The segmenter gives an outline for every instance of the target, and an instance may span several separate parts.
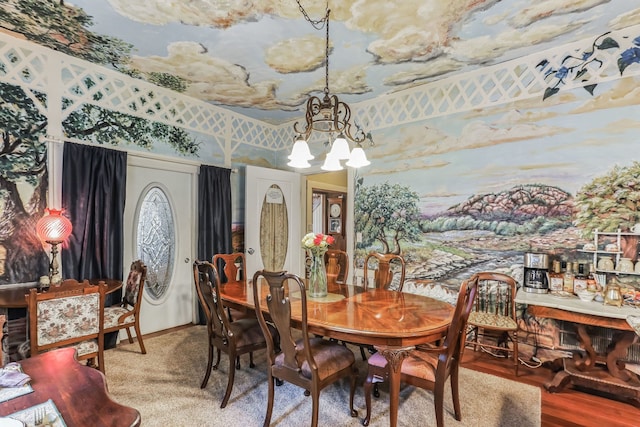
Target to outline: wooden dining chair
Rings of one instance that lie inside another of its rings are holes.
[[[78,360],[87,360],[90,365],[94,365],[97,358],[97,368],[104,373],[104,335],[103,326],[105,291],[107,286],[103,283],[96,285],[88,285],[81,283],[77,285],[71,285],[58,289],[51,288],[48,292],[37,293],[37,289],[32,288],[26,296],[28,304],[29,327],[31,356],[56,348],[73,346],[76,350]]]
[[[0,314],[0,367],[2,367],[6,364],[4,359],[7,354],[8,353],[4,351],[4,329],[6,321],[6,315],[2,314],[1,316]]]
[[[475,275],[461,285],[452,318],[445,337],[439,345],[420,345],[406,357],[400,367],[401,373],[401,382],[432,391],[434,396],[434,402],[437,427],[443,427],[444,422],[443,413],[444,390],[447,379],[450,380],[455,417],[459,422],[461,418],[458,381],[459,365],[465,340],[467,321],[473,305],[478,286],[478,276]],[[379,353],[375,353],[368,360],[368,372],[364,385],[365,400],[367,412],[362,424],[368,427],[371,414],[371,395],[372,385],[388,380],[389,370],[388,362],[385,357]]]
[[[379,288],[401,292],[403,288],[406,271],[406,265],[403,257],[396,254],[383,254],[372,251],[365,258],[363,270],[365,288]],[[366,352],[373,353],[376,351],[373,346],[367,345],[359,345],[363,360],[366,360]],[[376,392],[377,394],[377,385],[375,387]]]
[[[518,351],[518,327],[515,304],[517,284],[513,278],[505,274],[494,272],[478,272],[479,283],[473,310],[469,317],[469,332],[467,342],[476,350],[480,347],[498,352],[505,352],[513,357],[515,375],[518,375],[519,360]]]
[[[355,358],[351,350],[338,343],[309,335],[307,323],[307,301],[305,285],[298,276],[284,272],[271,272],[263,270],[256,272],[253,277],[253,291],[256,316],[267,339],[268,389],[268,397],[264,427],[269,427],[274,403],[274,379],[282,380],[303,388],[306,394],[312,395],[312,415],[311,426],[316,427],[318,423],[319,396],[322,389],[340,379],[346,377],[350,377],[350,415],[355,418],[358,414],[353,405],[358,370],[355,364]],[[277,352],[272,342],[270,329],[265,317],[267,313],[280,335],[280,344],[281,352]],[[300,314],[299,330],[295,331],[292,326],[292,316],[294,312]],[[261,290],[263,280],[268,284],[268,291]]]
[[[366,289],[371,287],[402,291],[406,273],[406,268],[404,258],[396,254],[383,254],[376,252],[370,252],[365,258],[363,270],[364,278],[364,285]],[[371,275],[373,275],[373,282],[371,280]],[[369,272],[373,269],[373,274]]]
[[[325,262],[328,281],[334,283],[345,284],[347,280],[349,268],[349,258],[347,252],[336,249],[329,249],[325,254]]]
[[[221,284],[228,285],[235,285],[243,287],[247,285],[246,278],[246,265],[244,253],[239,252],[235,252],[230,254],[219,253],[214,255],[212,259],[212,263],[218,274]],[[246,317],[255,317],[254,311],[242,311],[232,308],[227,307],[227,311],[231,321]]]
[[[255,367],[253,360],[253,352],[267,348],[267,340],[256,318],[244,318],[231,321],[228,317],[228,313],[219,297],[220,293],[220,279],[213,264],[205,261],[194,261],[193,266],[194,281],[198,297],[207,319],[208,343],[208,362],[201,388],[206,388],[212,369],[217,371],[222,350],[229,356],[229,370],[226,391],[220,406],[223,409],[227,404],[232,391],[235,375],[237,357],[249,352],[250,364],[251,369]],[[273,328],[268,339],[276,340],[276,346],[279,337]],[[216,361],[213,365],[213,358],[214,348],[217,352]]]
[[[146,353],[140,328],[140,312],[144,288],[147,272],[147,268],[141,260],[136,260],[131,264],[126,283],[124,295],[120,304],[106,307],[104,311],[104,332],[107,333],[125,329],[128,337],[129,343],[133,343],[133,339],[131,329],[133,327],[136,334],[136,339],[139,343],[142,355]]]
[[[70,278],[72,279],[65,279],[61,281],[58,285],[52,285],[50,286],[54,288],[59,287],[64,287],[71,286],[84,285],[86,286],[91,285],[90,284],[89,280],[80,280],[74,279]]]

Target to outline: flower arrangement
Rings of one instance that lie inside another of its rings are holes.
[[[327,235],[320,233],[308,233],[303,237],[302,242],[302,248],[306,249],[310,251],[315,255],[322,255],[328,250],[328,246],[333,244],[335,240],[333,236]]]
[[[309,285],[309,296],[312,298],[321,298],[327,296],[327,278],[323,255],[327,252],[329,245],[333,244],[335,240],[333,236],[327,235],[320,233],[307,233],[302,240],[302,248],[310,252],[310,261],[308,273]]]

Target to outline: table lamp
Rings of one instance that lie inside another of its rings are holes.
[[[57,254],[58,252],[57,245],[61,243],[68,238],[72,231],[72,225],[68,218],[61,215],[61,210],[51,209],[46,209],[47,214],[40,219],[36,226],[37,236],[43,241],[51,245],[51,259],[49,269],[49,275],[50,283],[53,284],[53,280],[58,274],[58,267]]]

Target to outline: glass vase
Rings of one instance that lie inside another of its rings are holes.
[[[326,268],[324,262],[324,254],[316,253],[310,251],[311,262],[309,276],[309,296],[313,298],[319,298],[327,296],[327,277]]]

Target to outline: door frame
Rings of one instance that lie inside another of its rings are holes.
[[[352,264],[354,263],[355,245],[354,232],[355,228],[354,223],[354,186],[355,172],[353,168],[347,168],[347,178],[346,187],[309,179],[309,175],[324,174],[333,173],[314,169],[310,170],[302,175],[305,181],[303,186],[305,193],[300,207],[302,214],[301,226],[303,229],[303,235],[312,231],[309,221],[311,218],[312,198],[313,190],[325,190],[346,193],[347,200],[343,207],[347,220],[345,223],[345,229],[346,251]],[[350,268],[350,273],[351,277],[355,273],[354,268]]]

